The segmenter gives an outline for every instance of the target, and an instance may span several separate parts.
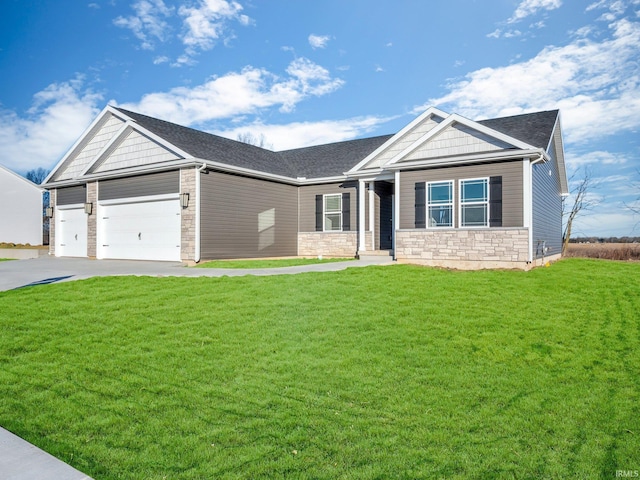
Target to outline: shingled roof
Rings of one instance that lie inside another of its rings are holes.
[[[251,170],[294,178],[304,177],[308,179],[338,176],[342,175],[393,136],[386,135],[282,151],[276,152],[248,144],[190,128],[116,107],[117,110],[134,120],[143,127],[196,158],[214,161]],[[539,148],[546,149],[551,138],[558,114],[558,110],[546,111],[485,120],[477,122],[488,127]]]
[[[116,109],[134,120],[143,127],[196,158],[214,161],[234,166],[294,178],[298,175],[295,169],[275,152],[255,146],[179,125],[116,107]]]
[[[545,149],[548,147],[559,112],[559,110],[544,111],[518,115],[478,121],[478,123],[515,138],[535,147]]]
[[[308,147],[278,152],[279,155],[293,165],[297,166],[297,177],[316,178],[329,177],[343,174],[393,136],[393,135],[380,136]]]

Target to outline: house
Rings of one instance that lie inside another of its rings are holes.
[[[0,243],[43,245],[43,219],[42,192],[41,188],[25,178],[0,165]]]
[[[43,184],[51,193],[51,205],[54,209],[49,252],[58,256],[199,262],[208,259],[290,256],[353,256],[389,252],[400,261],[465,268],[504,267],[524,268],[561,255],[561,198],[568,193],[559,112],[555,110],[479,121],[475,121],[431,107],[396,134],[274,152],[108,105],[55,167]]]

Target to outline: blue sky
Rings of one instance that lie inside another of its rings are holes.
[[[48,0],[2,0],[0,22],[0,164],[22,173],[37,167],[52,168],[107,103],[236,139],[241,132],[263,137],[276,150],[397,132],[430,105],[474,120],[541,110],[560,108],[569,174],[587,167],[598,186],[590,191],[591,211],[575,220],[574,235],[640,235],[639,219],[626,206],[640,206],[640,0],[446,0],[325,0],[318,2],[295,0]]]

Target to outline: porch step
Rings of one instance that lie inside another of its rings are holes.
[[[393,251],[391,250],[374,250],[370,251],[362,251],[364,252],[359,251],[358,254],[358,258],[363,259],[361,258],[380,257],[393,257]]]

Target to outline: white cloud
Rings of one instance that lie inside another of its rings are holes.
[[[530,111],[560,108],[566,139],[570,142],[579,140],[583,142],[640,127],[640,67],[637,61],[637,49],[640,42],[640,24],[623,19],[610,25],[611,34],[607,39],[597,42],[581,38],[563,47],[546,47],[533,58],[519,63],[497,68],[485,68],[468,73],[462,80],[453,81],[448,85],[449,93],[441,97],[430,99],[427,103],[416,108],[414,112],[420,112],[430,105],[439,105],[473,119],[518,114]]]
[[[112,22],[117,26],[124,28],[130,29],[135,36],[141,41],[141,48],[148,50],[153,50],[156,41],[162,42],[166,40],[170,27],[164,18],[171,16],[173,9],[166,6],[162,0],[139,0],[131,5],[136,14],[128,17],[119,16]]]
[[[510,30],[505,32],[503,36],[506,38],[511,38],[518,37],[522,35],[522,32],[516,29],[517,30]]]
[[[520,21],[527,17],[537,14],[540,11],[548,11],[556,9],[560,7],[562,3],[562,0],[522,0],[520,4],[519,4],[511,18],[507,20],[507,23],[515,23]]]
[[[589,236],[607,237],[614,236],[620,237],[637,234],[637,230],[634,230],[638,220],[633,213],[625,209],[623,205],[619,205],[618,209],[607,209],[607,211],[581,215],[577,216],[572,226],[572,237]]]
[[[197,7],[191,7],[181,6],[177,13],[184,18],[182,40],[187,49],[187,55],[192,56],[198,51],[211,50],[220,38],[226,41],[234,36],[228,30],[228,22],[236,21],[243,25],[248,25],[251,21],[249,17],[240,12],[244,9],[238,2],[223,0],[200,0]]]
[[[230,22],[235,21],[245,26],[251,24],[252,20],[246,15],[242,13],[243,7],[237,1],[219,0],[199,0],[195,6],[180,5],[176,15],[182,18],[182,30],[179,37],[185,47],[185,52],[170,64],[175,67],[194,64],[193,57],[200,52],[212,49],[219,40],[226,44],[235,37],[229,26]],[[141,41],[141,49],[153,50],[157,43],[165,42],[173,38],[173,29],[169,22],[176,17],[175,7],[168,7],[163,0],[137,0],[132,5],[135,14],[127,17],[119,16],[112,22],[117,26],[128,29]]]
[[[158,64],[167,63],[169,60],[170,59],[166,56],[158,56],[153,60],[153,64],[158,65]]]
[[[627,154],[623,153],[614,153],[606,151],[593,151],[580,154],[573,152],[567,153],[566,157],[567,169],[572,171],[584,166],[592,164],[597,165],[621,165],[628,162]]]
[[[327,70],[305,58],[297,58],[288,65],[286,77],[282,78],[266,70],[248,66],[239,72],[233,72],[214,78],[193,88],[181,87],[174,88],[166,92],[158,92],[144,95],[139,102],[123,104],[122,107],[184,125],[193,125],[217,119],[232,118],[242,115],[256,113],[264,109],[279,106],[281,111],[292,111],[296,104],[308,97],[326,95],[341,87],[344,83],[341,79],[333,78]]]
[[[327,44],[331,38],[329,35],[320,35],[310,34],[308,38],[309,43],[313,49],[324,48],[325,48]]]
[[[258,136],[263,135],[275,150],[284,150],[348,140],[366,135],[393,118],[369,116],[367,117],[358,117],[342,120],[329,120],[317,122],[299,122],[283,125],[265,125],[261,123],[256,123],[227,130],[216,131],[215,133],[232,139],[237,139],[239,134],[249,131]]]
[[[98,103],[102,101],[102,96],[84,88],[82,77],[67,82],[55,83],[34,95],[31,108],[22,116],[13,110],[0,109],[0,164],[21,173],[37,167],[52,168],[92,121],[99,111]]]

